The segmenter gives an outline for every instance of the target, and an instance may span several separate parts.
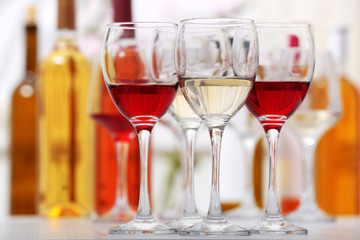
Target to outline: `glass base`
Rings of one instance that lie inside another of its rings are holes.
[[[316,205],[307,205],[303,204],[303,205],[300,204],[299,208],[285,217],[287,219],[292,221],[317,222],[330,222],[335,220],[336,219],[328,215],[323,211]]]
[[[96,216],[96,221],[105,222],[111,222],[124,223],[128,222],[134,217],[135,213],[130,214],[120,213],[110,213],[112,212],[98,216]]]
[[[246,236],[250,235],[250,232],[246,229],[236,225],[229,223],[226,219],[222,221],[217,221],[206,219],[195,225],[179,231],[180,236],[181,235],[189,235],[193,236],[204,235],[229,235]]]
[[[172,229],[165,225],[161,224],[157,222],[153,219],[144,221],[142,220],[138,220],[134,218],[133,220],[127,223],[120,225],[115,226],[113,227],[109,230],[109,234],[152,234],[157,235],[172,234],[176,234],[177,230]]]
[[[166,223],[166,226],[170,227],[172,229],[180,230],[184,230],[184,229],[199,223],[203,220],[200,216],[195,216],[197,217],[182,217],[175,221],[170,222]]]
[[[259,209],[257,206],[251,205],[242,205],[242,206],[232,210],[226,212],[226,217],[230,219],[231,218],[245,218],[250,219],[259,218],[263,215],[264,211]]]
[[[307,235],[308,232],[307,229],[288,223],[286,220],[281,217],[282,218],[278,218],[275,220],[272,219],[270,220],[263,218],[258,224],[248,227],[249,231],[250,229],[251,234],[268,235]]]
[[[129,222],[134,216],[136,213],[130,206],[126,205],[122,206],[123,205],[115,205],[110,211],[104,214],[96,216],[96,221],[111,221],[123,223]]]

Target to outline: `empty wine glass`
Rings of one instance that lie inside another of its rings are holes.
[[[188,19],[180,22],[177,40],[176,62],[177,72],[181,89],[192,110],[203,120],[209,130],[212,147],[212,174],[210,204],[206,219],[199,223],[180,231],[181,235],[249,235],[249,231],[236,225],[229,223],[223,214],[220,201],[219,180],[220,155],[222,134],[227,123],[242,107],[252,87],[256,73],[258,57],[257,37],[254,22],[248,19]]]
[[[235,131],[239,137],[243,145],[244,155],[244,191],[240,206],[234,209],[229,211],[227,214],[228,217],[232,217],[253,218],[261,215],[262,211],[256,204],[254,192],[253,177],[253,164],[255,148],[257,143],[262,135],[262,131],[261,126],[254,116],[252,116],[249,112],[247,108],[242,108],[234,117],[229,123],[229,127]]]
[[[305,100],[303,104],[289,121],[288,125],[298,138],[302,149],[303,169],[303,189],[301,195],[299,207],[293,212],[285,218],[293,220],[318,221],[332,220],[333,218],[330,217],[319,208],[316,200],[314,174],[314,159],[317,144],[322,135],[338,121],[341,115],[341,107],[340,86],[330,54],[324,54],[317,62],[317,67],[315,71],[315,76]]]
[[[137,135],[134,128],[131,124],[115,107],[107,91],[102,74],[96,72],[91,80],[90,84],[88,108],[89,113],[92,119],[107,129],[114,140],[114,147],[116,148],[117,172],[116,194],[115,203],[110,212],[99,217],[99,219],[121,221],[126,221],[131,219],[135,213],[130,206],[128,202],[127,191],[127,166],[129,145],[131,140]]]
[[[315,61],[314,52],[314,44],[311,26],[307,24],[283,23],[256,23],[259,42],[259,67],[254,85],[249,95],[246,105],[250,112],[258,119],[265,131],[269,144],[269,182],[265,215],[258,224],[248,227],[252,234],[274,234],[278,235],[287,234],[295,234],[302,235],[307,234],[307,230],[287,222],[285,220],[280,213],[278,203],[276,185],[276,163],[278,141],[281,128],[302,102],[306,95],[313,75]],[[299,47],[295,50],[287,45],[291,36],[296,36]]]
[[[148,153],[150,134],[153,128],[161,116],[165,114],[170,106],[176,94],[178,86],[174,63],[175,42],[177,29],[177,24],[171,23],[149,22],[136,22],[134,23],[117,23],[109,24],[106,29],[102,52],[102,65],[104,77],[109,93],[113,101],[119,110],[131,123],[134,127],[138,135],[140,148],[141,168],[139,204],[137,212],[134,218],[130,222],[110,228],[109,234],[167,234],[176,233],[177,231],[157,222],[152,215],[149,198],[148,189]],[[139,63],[136,65],[130,65],[128,60],[123,58],[126,55]]]

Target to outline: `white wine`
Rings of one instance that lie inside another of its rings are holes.
[[[172,104],[169,109],[170,112],[174,117],[176,119],[179,121],[181,119],[194,119],[198,120],[199,119],[198,115],[196,115],[189,105],[182,92],[180,88],[177,91],[176,97],[175,98]]]
[[[239,111],[245,102],[250,91],[253,85],[253,78],[244,79],[236,78],[210,78],[206,79],[200,78],[181,78],[180,83],[181,88],[185,91],[186,95],[189,99],[193,110],[202,118],[208,120],[215,119],[221,119],[228,120]]]
[[[306,111],[300,111],[295,114],[289,120],[287,124],[295,133],[301,136],[313,136],[315,137],[320,136],[327,130],[336,122],[339,117],[339,115],[330,112],[325,110],[310,110]]]

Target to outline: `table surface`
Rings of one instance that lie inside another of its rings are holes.
[[[318,240],[360,240],[360,218],[339,218],[332,222],[322,223],[317,222],[297,224],[307,228],[309,232],[308,236],[263,236],[255,235],[243,237],[196,237],[173,235],[158,236],[150,235],[108,235],[108,229],[116,224],[112,222],[106,222],[94,221],[87,219],[71,219],[51,220],[39,217],[12,217],[0,220],[0,239],[12,240],[55,239],[189,239],[261,239],[295,239]],[[237,221],[231,221],[243,226],[247,226],[249,222],[242,220]]]

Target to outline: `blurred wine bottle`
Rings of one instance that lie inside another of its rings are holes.
[[[117,182],[117,169],[115,141],[111,136],[109,131],[104,127],[97,123],[96,130],[95,153],[96,158],[95,199],[95,207],[96,213],[100,216],[109,212],[112,208],[115,202]],[[128,201],[131,207],[136,211],[138,205],[140,185],[140,155],[138,139],[136,136],[129,142],[129,150],[127,166],[127,179]],[[138,55],[134,54],[134,50],[130,48],[129,51],[125,50],[117,54],[120,63],[126,63],[124,68],[119,67],[122,74],[134,74],[141,65]],[[132,22],[132,17],[131,0],[113,0],[113,18],[114,22]],[[103,90],[102,95],[104,107],[108,109],[113,109],[114,112],[120,114],[111,99],[104,83],[102,86]],[[94,77],[103,78],[99,61],[97,60],[94,66],[96,68]],[[150,143],[149,156],[149,167],[151,167],[151,145]],[[151,192],[151,182],[149,179],[149,195]],[[149,178],[151,178],[151,171],[149,171]]]
[[[14,215],[21,214],[36,214],[36,171],[37,167],[36,162],[36,102],[35,75],[37,59],[37,27],[35,21],[35,8],[32,6],[27,9],[27,17],[25,30],[26,46],[26,71],[23,79],[13,92],[11,107],[11,150],[10,154],[11,162],[11,188],[10,213]]]
[[[343,109],[342,116],[336,125],[324,135],[319,142],[316,157],[316,164],[315,168],[316,174],[316,188],[319,206],[327,212],[334,215],[358,215],[360,212],[360,168],[360,111],[359,92],[348,76],[346,70],[346,63],[347,29],[343,26],[331,26],[329,36],[330,50],[334,59],[340,79]]]
[[[87,113],[87,104],[90,75],[90,66],[87,60],[77,48],[75,32],[75,5],[74,0],[58,0],[58,25],[57,40],[53,50],[41,64],[39,73],[38,86],[38,124],[39,180],[39,213],[52,218],[65,217],[82,217],[87,216],[93,211],[93,185],[94,173],[91,146],[93,135],[92,122]]]
[[[266,139],[263,137],[258,141],[255,147],[255,150],[253,158],[254,163],[253,164],[253,173],[254,195],[255,201],[258,207],[262,209],[264,207],[263,200],[263,184],[265,177],[264,178],[263,173],[264,157],[266,154],[266,150],[264,146]]]

